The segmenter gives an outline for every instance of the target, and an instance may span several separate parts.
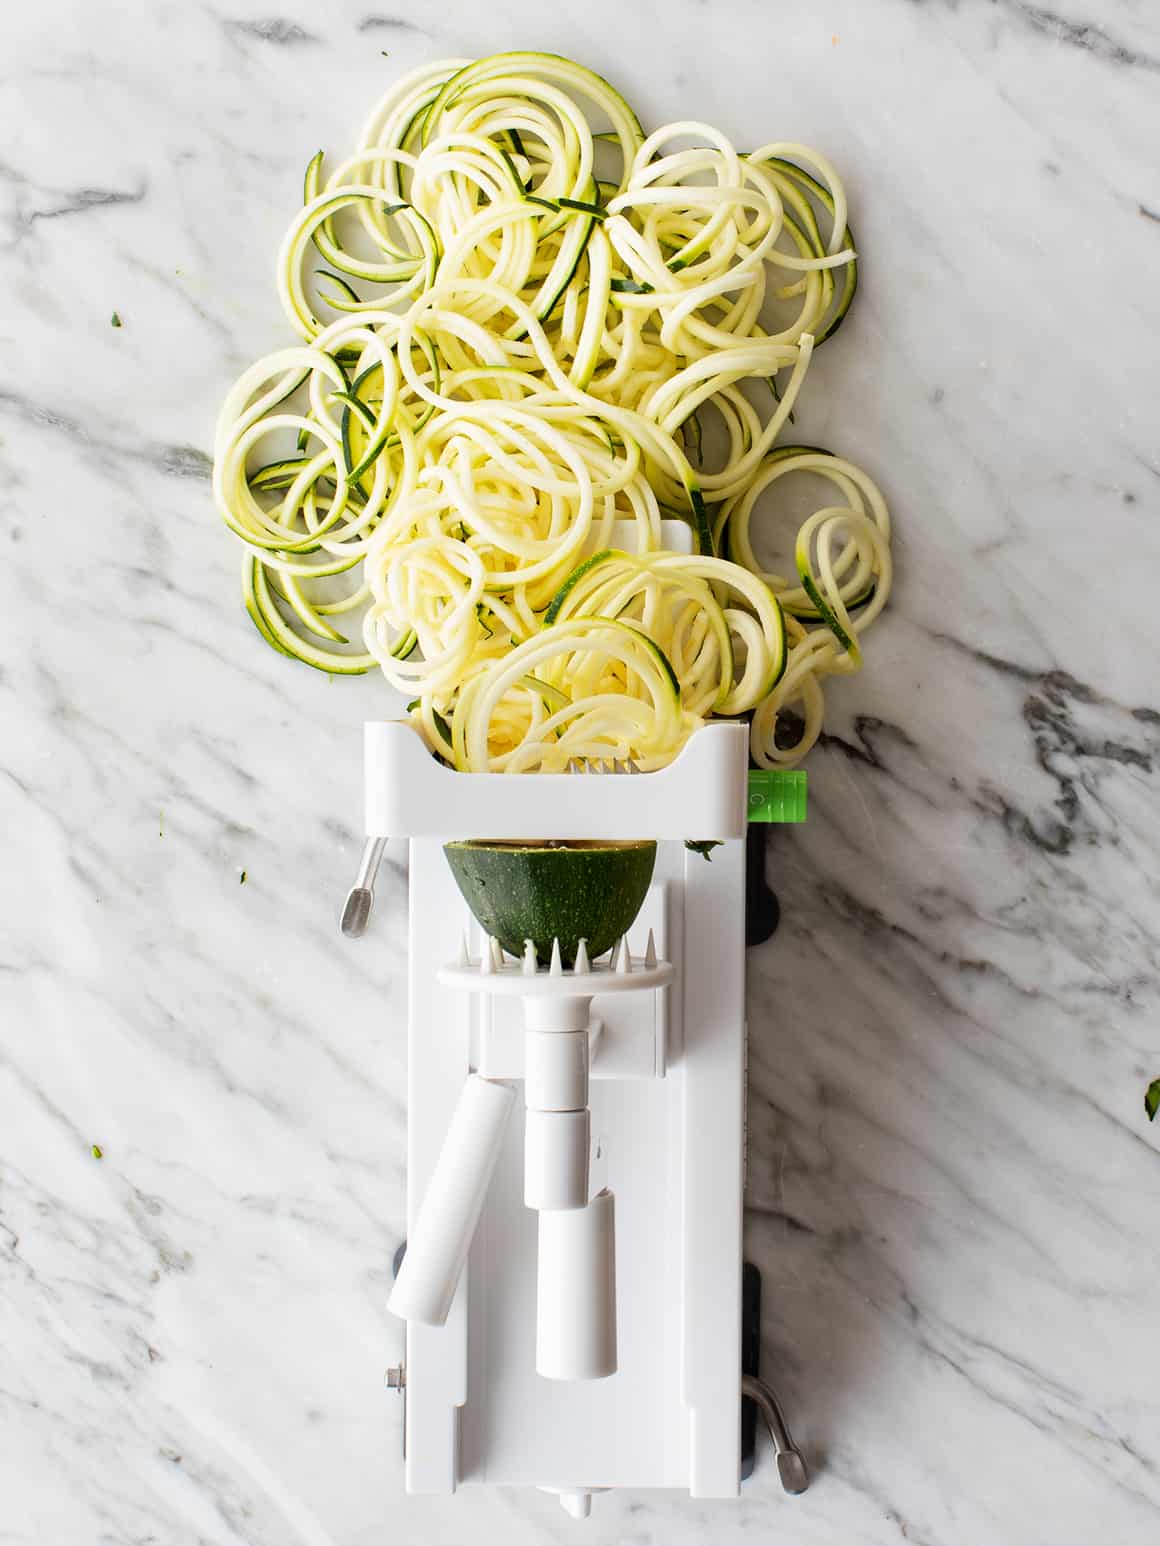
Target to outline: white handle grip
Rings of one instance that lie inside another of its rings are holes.
[[[432,1175],[388,1303],[391,1312],[410,1321],[441,1326],[447,1318],[487,1192],[515,1096],[513,1087],[471,1075],[466,1079]]]

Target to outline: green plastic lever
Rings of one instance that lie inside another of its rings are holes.
[[[807,776],[804,770],[756,769],[748,772],[748,821],[755,822],[792,824],[805,822],[807,813]]]

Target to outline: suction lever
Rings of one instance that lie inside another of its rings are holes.
[[[360,938],[365,932],[371,911],[375,881],[387,840],[383,837],[370,837],[365,841],[356,881],[346,898],[340,921],[340,928],[343,935],[349,938]]]
[[[774,1445],[779,1476],[784,1490],[790,1494],[799,1494],[807,1490],[809,1483],[808,1471],[803,1457],[793,1441],[776,1397],[772,1389],[756,1376],[743,1373],[741,1381],[742,1393],[755,1403]]]
[[[752,947],[768,940],[779,926],[780,910],[777,898],[768,885],[765,872],[766,850],[765,823],[796,824],[805,821],[807,796],[806,775],[801,770],[783,769],[750,769],[748,776],[747,803],[746,886],[746,946]]]
[[[746,849],[745,908],[746,932],[746,946],[751,947],[764,943],[776,932],[780,919],[780,905],[766,878],[766,828],[752,822],[747,829]]]

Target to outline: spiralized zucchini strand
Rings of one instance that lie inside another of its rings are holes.
[[[290,224],[277,261],[277,291],[299,344],[273,352],[243,374],[223,404],[216,437],[214,502],[244,549],[243,600],[270,647],[323,671],[355,675],[376,667],[413,701],[410,711],[436,753],[460,770],[562,771],[572,758],[617,756],[660,767],[710,715],[751,716],[752,757],[762,766],[793,765],[821,733],[824,678],[859,669],[864,633],[884,608],[891,585],[890,518],[882,495],[862,470],[820,448],[782,444],[816,349],[842,325],[857,287],[857,262],[841,177],[819,151],[780,141],[744,154],[711,125],[683,120],[646,135],[634,111],[605,79],[558,55],[518,52],[424,66],[399,81],[374,110],[352,155],[330,165],[320,151],[306,170],[303,208]],[[769,507],[803,486],[796,473],[826,482],[829,500],[784,534]],[[695,532],[693,555],[663,549],[663,520],[679,517]],[[628,529],[632,550],[612,550],[613,533]],[[784,574],[764,554],[784,552]]]

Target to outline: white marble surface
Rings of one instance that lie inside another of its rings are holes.
[[[812,820],[773,839],[784,929],[752,959],[750,1251],[766,1272],[766,1351],[818,1476],[808,1497],[784,1500],[766,1463],[735,1504],[646,1495],[600,1499],[585,1536],[596,1546],[778,1538],[808,1546],[1143,1546],[1160,1532],[1160,1141],[1141,1111],[1146,1078],[1159,1072],[1156,596],[1160,559],[1157,335],[1160,330],[1160,14],[1143,0],[878,0],[878,4],[589,0],[567,9],[515,0],[405,8],[302,0],[41,0],[6,11],[0,73],[0,501],[2,505],[0,1133],[0,1541],[48,1546],[350,1546],[569,1540],[580,1528],[537,1494],[404,1497],[398,1410],[380,1383],[402,1340],[383,1303],[404,1201],[402,858],[384,870],[373,936],[356,949],[337,941],[332,914],[354,866],[360,723],[382,699],[374,682],[329,682],[266,651],[239,607],[234,549],[210,512],[206,455],[219,396],[240,366],[288,336],[270,283],[273,252],[314,148],[347,145],[387,76],[425,58],[535,43],[577,55],[617,79],[652,124],[693,112],[746,140],[797,137],[826,148],[848,176],[865,275],[852,321],[816,361],[800,415],[804,434],[862,461],[886,486],[899,522],[897,591],[861,676],[832,690],[827,742],[811,757]]]

